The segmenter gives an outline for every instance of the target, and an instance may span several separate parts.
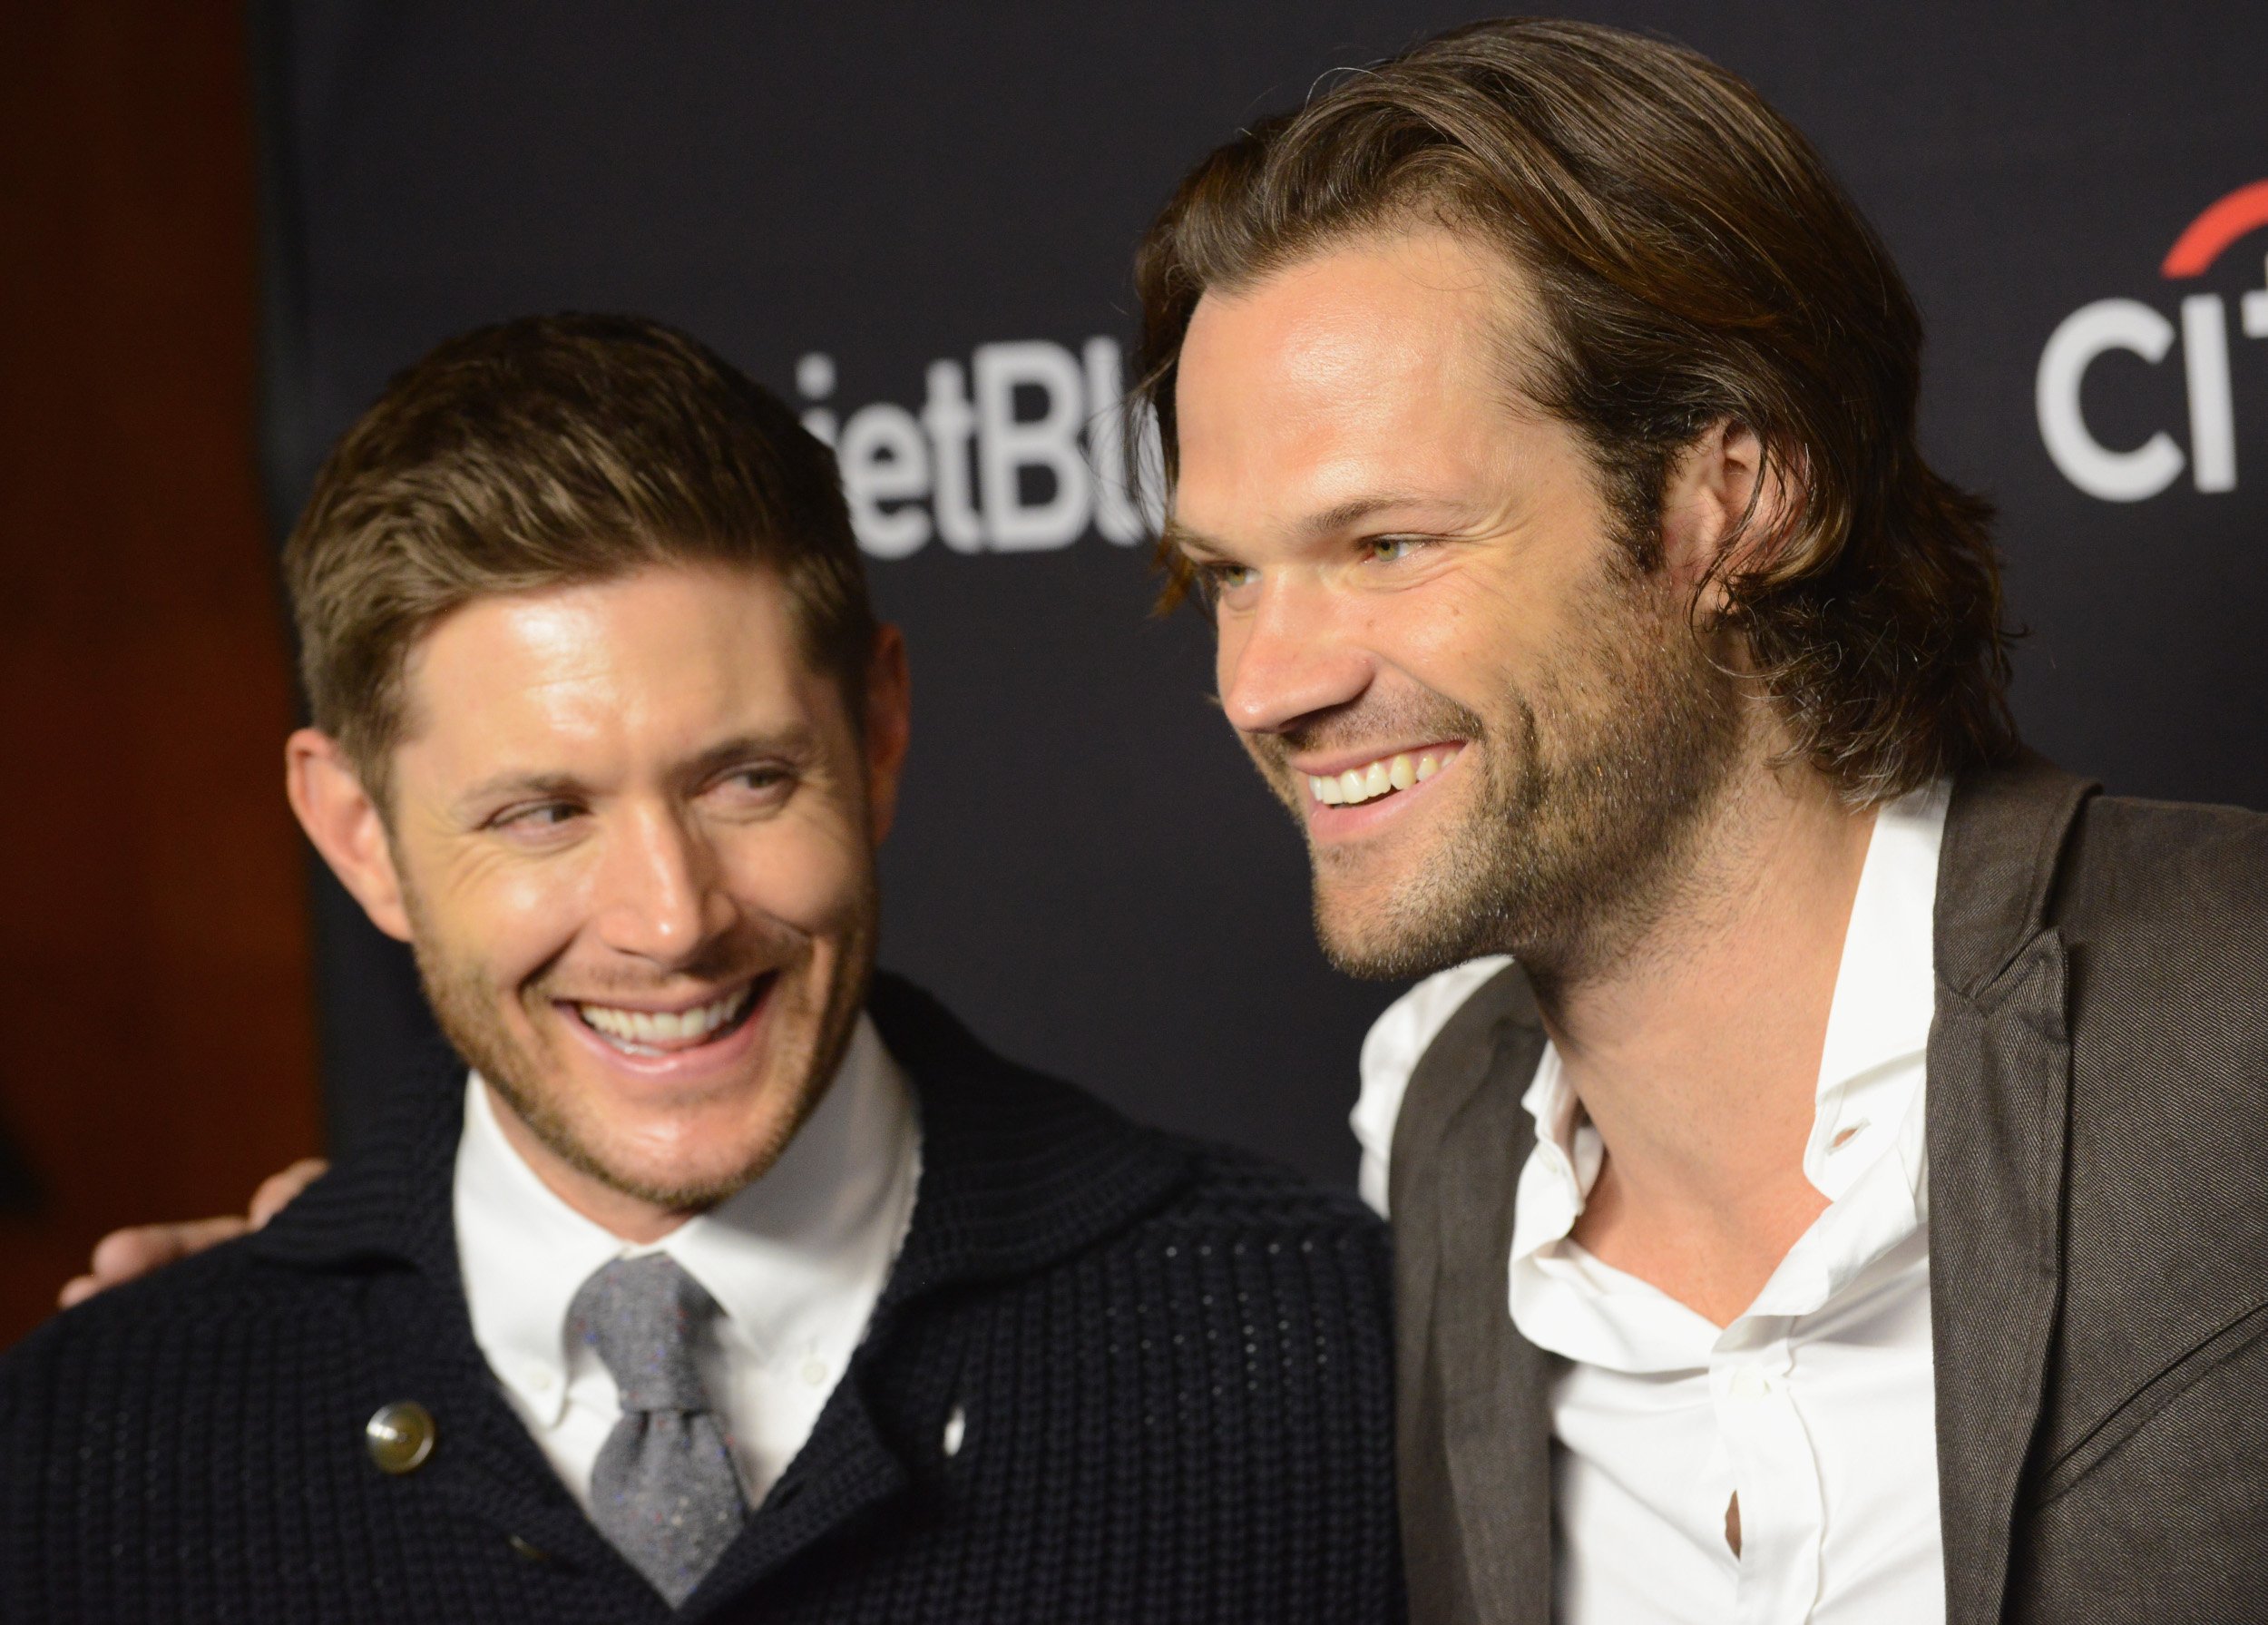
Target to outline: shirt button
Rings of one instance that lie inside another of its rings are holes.
[[[824,1385],[827,1381],[828,1368],[825,1362],[816,1356],[806,1358],[800,1368],[799,1374],[805,1384],[816,1387]]]
[[[1734,1371],[1728,1386],[1733,1398],[1751,1402],[1764,1398],[1770,1391],[1770,1381],[1754,1366],[1742,1366]]]
[[[428,1410],[414,1401],[403,1401],[382,1405],[366,1424],[366,1444],[374,1464],[389,1475],[406,1474],[420,1467],[432,1453],[435,1438],[435,1424]]]

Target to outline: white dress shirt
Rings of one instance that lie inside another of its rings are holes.
[[[743,1190],[650,1246],[631,1245],[574,1210],[543,1184],[503,1134],[486,1085],[471,1076],[453,1187],[458,1254],[475,1340],[512,1405],[573,1495],[588,1511],[592,1465],[621,1412],[617,1385],[591,1347],[568,1345],[565,1322],[572,1299],[592,1272],[614,1258],[667,1252],[721,1307],[699,1361],[711,1402],[725,1425],[748,1505],[756,1506],[804,1444],[865,1330],[906,1230],[918,1180],[919,1132],[910,1085],[863,1013],[831,1087],[773,1167]]]
[[[1804,1172],[1830,1202],[1744,1313],[1725,1328],[1587,1252],[1570,1236],[1602,1160],[1602,1148],[1548,1043],[1522,1103],[1536,1120],[1537,1144],[1518,1179],[1507,1308],[1524,1338],[1569,1360],[1548,1398],[1553,1436],[1557,1613],[1565,1625],[1606,1625],[1637,1620],[1736,1625],[1921,1625],[1944,1619],[1927,1255],[1923,1063],[1934,1003],[1931,922],[1947,794],[1941,784],[1881,808],[1862,872],[1833,992]],[[1382,1211],[1393,1127],[1412,1069],[1451,1013],[1509,961],[1498,957],[1455,967],[1421,984],[1381,1017],[1362,1051],[1363,1092],[1352,1121],[1364,1147],[1363,1191]],[[1726,1508],[1737,1491],[1742,1545],[1736,1557],[1726,1541]]]

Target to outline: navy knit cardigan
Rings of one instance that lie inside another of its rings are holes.
[[[592,1530],[501,1395],[474,1343],[457,1274],[449,1198],[462,1078],[436,1076],[371,1155],[334,1170],[263,1231],[58,1317],[0,1360],[0,1621],[263,1621],[625,1623],[666,1618],[901,1622],[1364,1622],[1399,1620],[1386,1258],[1381,1227],[1356,1206],[1246,1156],[1140,1129],[1077,1091],[991,1056],[924,994],[880,978],[870,1008],[916,1084],[924,1167],[908,1238],[862,1346],[803,1450],[679,1617]],[[413,1473],[382,1474],[366,1449],[364,1424],[380,1406],[408,1399],[435,1417],[436,1447]]]

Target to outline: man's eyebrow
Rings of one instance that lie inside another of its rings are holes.
[[[784,757],[795,760],[806,760],[816,752],[816,732],[807,724],[795,723],[775,729],[750,730],[710,745],[671,770],[673,777],[686,782],[699,783],[728,768],[762,757]],[[588,793],[588,785],[571,773],[508,769],[476,783],[457,798],[457,806],[469,812],[490,803],[522,798],[571,798]]]
[[[1410,492],[1387,492],[1353,498],[1306,516],[1295,527],[1303,539],[1315,540],[1330,536],[1354,526],[1377,513],[1435,503],[1438,499]],[[1237,550],[1229,544],[1189,527],[1169,514],[1161,531],[1165,543],[1185,553],[1234,557]]]
[[[457,798],[456,806],[469,815],[487,803],[520,798],[562,798],[578,795],[584,786],[572,774],[508,769],[476,783]]]
[[[747,731],[704,749],[677,769],[685,782],[699,783],[724,770],[758,758],[783,757],[797,761],[808,759],[816,750],[816,732],[807,724],[797,722],[776,729]]]
[[[1325,537],[1353,527],[1380,512],[1425,505],[1437,500],[1414,493],[1389,492],[1353,498],[1308,516],[1299,527],[1310,539]]]
[[[1224,543],[1185,524],[1175,516],[1168,514],[1161,529],[1161,540],[1168,546],[1186,554],[1225,555],[1230,551]]]

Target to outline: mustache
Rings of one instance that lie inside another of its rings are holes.
[[[1361,700],[1344,706],[1310,713],[1281,729],[1244,735],[1250,752],[1266,769],[1280,776],[1291,776],[1290,759],[1294,755],[1334,753],[1383,741],[1458,738],[1471,742],[1481,740],[1488,730],[1481,716],[1440,694],[1423,691],[1418,694]]]

